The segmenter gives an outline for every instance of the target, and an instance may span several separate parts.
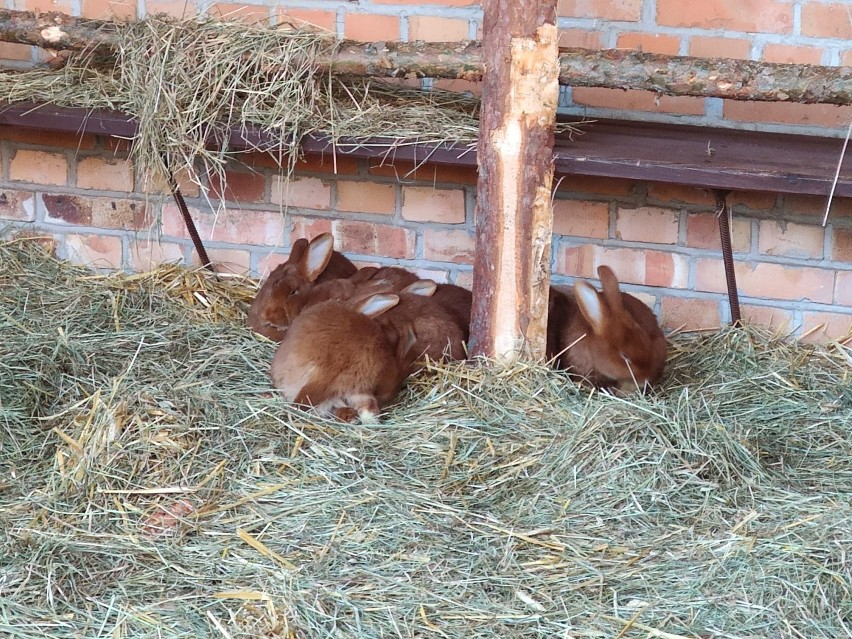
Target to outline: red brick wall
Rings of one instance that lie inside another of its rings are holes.
[[[333,231],[339,248],[360,264],[402,264],[434,279],[471,285],[475,172],[436,166],[380,165],[378,161],[310,158],[299,164],[293,181],[282,181],[278,167],[265,156],[247,156],[247,164],[232,166],[224,184],[214,179],[201,190],[185,180],[182,188],[211,258],[235,271],[263,275],[284,259],[295,238]],[[699,189],[621,180],[568,177],[562,180],[554,204],[553,279],[567,283],[575,276],[593,278],[598,263],[611,264],[626,287],[654,307],[668,328],[712,328],[729,319],[712,194]],[[103,268],[146,269],[163,260],[198,263],[182,220],[170,196],[155,196],[137,179],[131,166],[102,138],[49,135],[0,127],[0,225],[36,230],[56,238],[61,256]],[[836,200],[827,229],[820,227],[824,198],[733,192],[728,201],[734,206],[733,241],[742,304],[747,318],[801,335],[817,328],[807,339],[839,337],[852,328],[852,199]]]

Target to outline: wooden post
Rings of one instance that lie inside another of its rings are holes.
[[[552,227],[551,189],[553,172],[553,148],[559,72],[556,22],[556,0],[484,0],[482,60],[484,67],[478,148],[479,173],[476,212],[476,253],[474,269],[471,353],[509,361],[523,355],[542,360],[545,352]]]

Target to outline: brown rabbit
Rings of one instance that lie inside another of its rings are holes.
[[[373,294],[366,297],[357,295],[349,301],[332,300],[309,305],[293,320],[273,358],[270,375],[273,384],[288,401],[332,414],[346,421],[352,421],[356,415],[364,422],[375,421],[382,407],[393,399],[407,375],[415,355],[413,349],[416,337],[410,325],[401,325],[399,329],[379,326],[373,319],[396,305],[400,299],[394,294]]]
[[[610,267],[601,265],[597,270],[604,290],[600,292],[584,281],[575,282],[572,295],[551,288],[549,304],[548,337],[548,357],[553,359],[556,367],[565,369],[599,387],[613,387],[623,392],[646,388],[660,379],[664,370],[667,346],[665,338],[652,311],[638,299],[620,291],[618,280]]]
[[[303,296],[313,284],[351,276],[359,270],[344,256],[333,249],[333,236],[329,233],[323,233],[309,242],[304,237],[295,241],[287,261],[279,266],[270,274],[253,300],[248,312],[247,323],[251,329],[275,341],[281,341],[287,328],[302,306]]]
[[[369,277],[369,279],[386,281],[393,285],[395,291],[399,291],[419,280],[419,276],[401,267],[391,266],[376,268]],[[373,267],[364,267],[372,269]],[[361,271],[366,270],[362,268]]]
[[[462,331],[463,341],[467,342],[469,338],[470,325],[472,305],[472,295],[470,291],[462,287],[451,284],[438,284],[435,293],[431,296],[433,300],[445,308],[451,315],[459,327]]]
[[[415,360],[425,356],[435,361],[446,359],[466,359],[463,332],[453,315],[442,305],[432,299],[438,285],[430,280],[418,280],[398,292],[399,303],[376,320],[380,325],[398,331],[408,324],[412,327],[417,339],[413,348]]]

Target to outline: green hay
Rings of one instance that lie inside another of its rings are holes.
[[[673,337],[671,367],[660,390],[646,397],[619,398],[575,388],[562,374],[528,363],[500,369],[474,364],[437,365],[412,379],[378,426],[343,425],[295,411],[270,392],[266,371],[275,347],[242,327],[251,288],[241,281],[218,282],[206,273],[170,267],[140,276],[99,276],[52,258],[33,240],[0,243],[0,635],[11,637],[443,637],[474,638],[633,637],[796,637],[836,639],[852,631],[852,600],[849,549],[852,545],[852,370],[848,348],[797,345],[752,329]]]

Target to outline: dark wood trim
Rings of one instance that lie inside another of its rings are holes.
[[[842,146],[842,140],[835,138],[641,122],[602,120],[583,125],[583,133],[570,139],[565,135],[558,136],[554,150],[556,175],[614,177],[642,181],[654,181],[707,188],[762,191],[828,196]],[[133,120],[121,112],[18,103],[0,108],[0,124],[45,130],[104,135],[131,138],[137,129]],[[465,167],[477,166],[476,146],[393,145],[390,141],[377,139],[355,145],[339,144],[333,152],[361,158],[382,158]],[[234,131],[230,141],[236,149],[273,143],[271,139],[257,130]],[[835,193],[839,197],[852,197],[852,157],[846,155]],[[330,154],[333,150],[327,138],[312,136],[303,141],[302,149],[308,154]]]

